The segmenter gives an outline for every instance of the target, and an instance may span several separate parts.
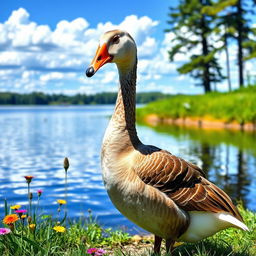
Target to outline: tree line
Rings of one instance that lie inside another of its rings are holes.
[[[169,51],[169,57],[171,62],[180,54],[184,54],[189,56],[189,61],[178,68],[179,74],[189,74],[199,82],[198,85],[203,86],[205,93],[214,90],[212,85],[227,79],[229,89],[231,92],[230,55],[229,51],[231,45],[237,45],[237,51],[236,56],[238,69],[238,83],[239,87],[245,86],[244,71],[244,65],[245,61],[256,57],[256,27],[252,27],[253,22],[252,17],[255,13],[256,0],[179,0],[179,4],[175,7],[171,7],[168,15],[169,19],[168,21],[169,27],[166,32],[172,31],[175,35],[171,43],[171,48]],[[223,75],[223,70],[219,62],[218,55],[216,55],[224,50],[226,61],[226,71]]]
[[[23,94],[7,92],[0,92],[0,105],[61,105],[70,104],[74,105],[93,104],[114,104],[116,100],[117,93],[107,92],[100,93],[92,95],[81,94],[77,94],[72,96],[61,94],[47,94],[40,92],[35,92],[28,94]],[[148,92],[146,93],[137,93],[136,98],[137,103],[141,103],[142,104],[157,100],[165,98],[170,96],[170,95],[157,92]]]

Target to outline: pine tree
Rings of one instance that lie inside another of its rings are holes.
[[[221,42],[222,42],[222,46],[218,48],[218,52],[224,50],[226,57],[226,76],[228,84],[229,91],[233,90],[232,89],[231,81],[230,68],[229,45],[229,39],[234,37],[235,35],[236,30],[234,26],[235,20],[235,16],[231,14],[229,8],[235,5],[237,1],[238,0],[219,0],[212,5],[210,6],[204,6],[202,10],[202,13],[215,17],[215,22],[214,27],[213,29],[216,34],[217,38],[216,41]]]
[[[251,8],[256,4],[256,0],[219,0],[211,6],[207,6],[203,8],[202,12],[206,14],[216,17],[217,14],[217,26],[224,25],[227,30],[223,34],[223,41],[225,36],[227,40],[227,38],[232,38],[236,40],[238,49],[237,54],[238,71],[239,81],[239,86],[242,87],[244,86],[244,61],[256,57],[256,40],[255,42],[256,34],[256,28],[250,28],[250,21],[247,16],[248,13],[255,14]]]
[[[215,56],[217,51],[212,42],[210,42],[209,38],[213,33],[211,25],[214,21],[215,17],[201,12],[204,6],[211,6],[212,2],[209,0],[180,0],[179,5],[175,8],[170,8],[169,16],[171,20],[167,21],[171,28],[165,31],[169,32],[173,32],[175,36],[171,43],[173,44],[169,52],[170,61],[174,61],[174,57],[179,53],[189,55],[190,59],[189,61],[178,68],[179,73],[184,74],[190,73],[193,78],[200,80],[199,85],[203,86],[205,92],[211,92],[211,82],[216,83],[222,81],[224,77],[221,72],[221,68]],[[195,53],[189,54],[194,51]]]

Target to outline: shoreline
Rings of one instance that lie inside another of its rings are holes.
[[[256,123],[249,123],[241,124],[236,121],[231,122],[227,122],[223,120],[218,120],[210,118],[197,117],[193,117],[175,118],[177,119],[159,117],[158,115],[154,114],[150,114],[143,117],[143,121],[147,124],[151,126],[156,126],[161,124],[170,125],[174,125],[184,127],[190,127],[203,129],[208,130],[233,130],[237,131],[256,132]]]

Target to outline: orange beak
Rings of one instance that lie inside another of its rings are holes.
[[[99,46],[96,52],[94,59],[92,60],[91,64],[87,70],[86,71],[86,76],[88,77],[92,77],[97,71],[97,70],[105,64],[112,61],[111,60],[114,58],[108,53],[107,44],[105,43],[101,46]]]

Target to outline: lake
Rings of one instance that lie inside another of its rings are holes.
[[[31,188],[36,202],[37,198],[36,190],[42,189],[43,193],[40,202],[40,207],[43,213],[57,215],[57,199],[67,199],[68,216],[72,218],[78,218],[82,216],[88,216],[88,209],[92,210],[93,215],[97,217],[98,221],[106,227],[114,227],[126,226],[131,232],[136,233],[139,229],[120,214],[111,203],[104,188],[101,177],[100,158],[100,152],[102,139],[114,106],[28,106],[24,107],[0,107],[0,217],[4,217],[4,199],[6,198],[9,204],[22,204],[25,208],[27,204],[27,185],[24,178],[25,174],[35,176],[31,184]],[[213,131],[175,127],[162,126],[151,128],[138,124],[138,135],[145,144],[152,144],[165,149],[187,160],[197,164],[204,169],[210,179],[223,189],[234,199],[240,199],[250,210],[256,210],[256,134],[250,133],[226,131]],[[63,161],[64,157],[68,157],[70,162],[68,177],[67,198],[65,193]]]

